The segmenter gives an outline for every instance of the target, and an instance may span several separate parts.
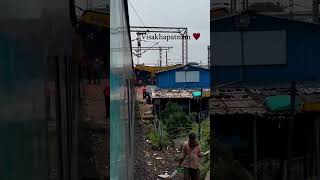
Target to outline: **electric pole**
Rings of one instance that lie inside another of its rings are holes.
[[[174,34],[178,34],[181,36],[182,44],[182,63],[183,65],[187,63],[188,63],[188,39],[189,41],[188,31],[186,27],[153,27],[135,26],[131,26],[130,28],[130,32],[145,33],[143,34],[152,33],[165,33]]]
[[[166,66],[168,66],[168,65],[167,52],[169,51],[166,51]]]
[[[162,67],[162,47],[159,47],[159,62],[158,63],[159,67]]]

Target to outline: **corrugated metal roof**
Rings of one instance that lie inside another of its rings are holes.
[[[320,27],[320,24],[308,21],[301,20],[299,19],[295,19],[287,17],[283,17],[284,12],[283,14],[282,12],[276,13],[260,13],[249,10],[248,11],[237,13],[231,15],[215,18],[211,18],[210,22],[213,22],[222,20],[230,18],[247,14],[252,15],[257,15],[269,17],[273,18],[286,20],[290,21],[295,22],[306,24],[318,26]]]
[[[193,97],[192,93],[200,90],[198,89],[152,89],[152,91],[151,95],[152,99],[170,99],[168,98],[177,99],[189,99],[193,98]],[[210,89],[203,89],[203,93],[205,96],[206,92],[210,92]]]
[[[209,69],[204,67],[191,65],[189,64],[185,64],[187,65],[175,67],[170,69],[165,70],[156,72],[156,74],[159,74],[160,73],[169,71],[177,69],[182,68],[187,66],[200,69],[207,70],[209,71]]]
[[[285,95],[290,94],[290,83],[281,86],[276,84],[272,85],[263,85],[265,86],[257,85],[252,85],[244,84],[240,86],[233,85],[232,87],[228,86],[223,88],[219,88],[212,91],[212,96],[209,101],[209,107],[211,115],[218,115],[241,114],[262,115],[269,114],[273,114],[264,105],[265,98],[269,96],[280,95]],[[302,98],[303,102],[306,103],[320,102],[320,87],[318,83],[313,84],[313,88],[309,86],[312,84],[304,83],[302,84],[297,84],[297,95]],[[284,112],[282,113],[286,114],[289,112]]]

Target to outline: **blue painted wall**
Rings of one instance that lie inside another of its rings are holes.
[[[160,88],[209,88],[210,86],[210,71],[207,69],[200,68],[192,66],[186,65],[189,67],[188,71],[200,71],[200,82],[196,83],[176,83],[175,80],[175,72],[178,71],[183,71],[183,67],[166,71],[162,72],[156,74],[157,80],[157,86]]]
[[[262,15],[249,15],[251,16],[249,28],[245,29],[249,31],[286,30],[287,32],[287,65],[250,66],[246,66],[244,69],[244,80],[251,81],[265,81],[269,80],[273,81],[275,80],[279,81],[302,80],[311,80],[318,79],[320,75],[320,25],[317,25],[309,23],[294,21],[286,19]],[[240,80],[240,66],[225,67],[211,67],[211,78],[214,83],[221,83]],[[237,31],[233,23],[238,16],[211,21],[211,32],[226,32]]]

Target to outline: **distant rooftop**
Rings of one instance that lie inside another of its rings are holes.
[[[281,95],[286,95],[290,94],[290,83],[284,84],[283,83],[279,84],[270,84],[268,83],[263,85],[261,84],[235,84],[228,86],[223,87],[212,90],[212,96],[210,99],[209,105],[210,113],[214,115],[229,115],[242,114],[261,115],[281,114],[286,115],[291,113],[287,111],[279,112],[272,112],[267,109],[265,105],[265,98],[270,96]],[[317,82],[297,82],[297,96],[301,98],[306,105],[309,104],[320,103],[320,84]]]
[[[249,10],[253,10],[257,12],[284,12],[284,9],[286,9],[279,4],[275,4],[271,2],[256,2],[258,3],[254,3],[249,6]]]
[[[198,89],[152,89],[152,99],[189,99],[193,98],[193,97],[192,93],[200,90]],[[210,97],[210,89],[203,89],[203,97]]]

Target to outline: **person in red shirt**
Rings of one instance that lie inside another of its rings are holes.
[[[143,94],[143,99],[147,98],[146,97],[146,87],[144,86],[142,90]]]

